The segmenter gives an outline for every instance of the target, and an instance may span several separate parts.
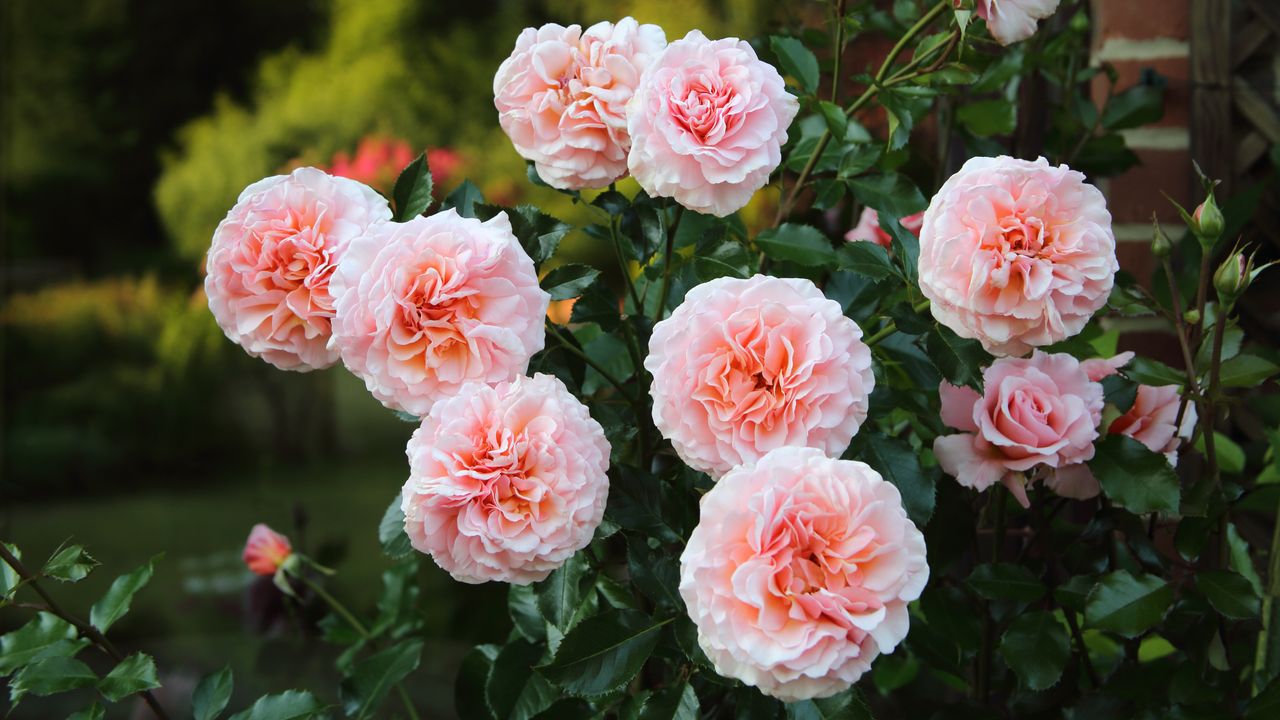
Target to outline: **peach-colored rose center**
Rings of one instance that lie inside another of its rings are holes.
[[[702,145],[717,145],[727,136],[733,134],[743,122],[743,114],[735,111],[740,103],[739,94],[734,86],[709,73],[704,73],[690,80],[684,88],[674,88],[671,103],[672,115],[678,126],[690,133]]]
[[[461,271],[453,258],[434,256],[423,263],[414,272],[405,274],[397,303],[399,307],[398,322],[392,327],[390,351],[392,358],[405,362],[420,362],[429,367],[436,365],[432,360],[454,360],[465,363],[470,351],[463,330],[464,323],[476,317],[478,309],[471,299],[473,292],[467,288],[466,273]]]
[[[260,294],[282,290],[287,293],[287,306],[300,317],[331,317],[333,313],[332,301],[327,289],[328,281],[336,266],[326,242],[327,219],[322,209],[306,208],[289,212],[284,217],[272,219],[267,227],[253,234],[246,248],[250,267],[244,274],[246,290]]]
[[[470,449],[453,453],[457,493],[441,504],[445,507],[466,507],[476,527],[484,526],[501,536],[511,536],[529,524],[553,515],[556,510],[554,496],[538,478],[537,457],[541,454],[525,436],[506,430],[499,432],[481,429],[471,438]]]
[[[721,352],[710,359],[702,375],[701,387],[695,392],[694,399],[705,403],[721,421],[737,424],[744,422],[756,424],[768,429],[785,416],[789,416],[799,393],[806,387],[807,368],[796,356],[796,343],[790,335],[788,327],[770,327],[769,316],[777,315],[777,308],[765,308],[747,320],[743,313],[727,322]]]

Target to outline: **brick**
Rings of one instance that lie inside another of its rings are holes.
[[[1092,0],[1092,15],[1096,31],[1102,38],[1119,37],[1135,39],[1160,38],[1188,38],[1190,29],[1190,0]]]
[[[1177,338],[1172,330],[1137,330],[1126,332],[1122,331],[1117,348],[1119,352],[1132,351],[1141,356],[1157,360],[1176,368],[1181,366],[1181,353]]]
[[[1120,269],[1129,273],[1144,286],[1150,288],[1152,275],[1157,265],[1156,258],[1150,253],[1150,246],[1148,242],[1119,242],[1116,251]]]
[[[1161,221],[1175,225],[1181,222],[1176,210],[1161,193],[1165,193],[1188,209],[1197,204],[1191,200],[1194,181],[1189,153],[1181,151],[1135,149],[1141,163],[1118,177],[1110,179],[1108,186],[1108,205],[1115,223],[1149,223],[1153,211]]]
[[[1114,91],[1118,93],[1140,82],[1145,69],[1150,68],[1167,80],[1164,103],[1164,114],[1159,121],[1152,123],[1148,127],[1189,127],[1190,85],[1190,63],[1187,57],[1177,57],[1149,60],[1122,60],[1112,61],[1118,76]],[[1093,101],[1100,107],[1105,100],[1110,82],[1104,74],[1093,78],[1091,92]]]

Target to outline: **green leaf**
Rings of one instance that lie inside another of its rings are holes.
[[[374,714],[392,688],[418,667],[424,643],[418,638],[396,644],[358,661],[351,672],[342,680],[339,690],[344,710],[348,716],[365,717]]]
[[[982,564],[974,569],[966,582],[980,595],[989,599],[1012,600],[1022,602],[1033,602],[1045,594],[1045,586],[1030,570],[1023,566],[1007,563]]]
[[[919,456],[905,441],[890,437],[878,432],[865,431],[858,436],[855,454],[897,488],[902,497],[903,506],[912,522],[921,527],[927,524],[933,512],[935,504],[935,485],[934,476],[925,472],[920,465]]]
[[[925,349],[931,360],[945,379],[952,385],[977,387],[980,383],[984,366],[991,362],[991,357],[982,347],[978,341],[959,337],[950,329],[939,324],[925,337]]]
[[[788,261],[810,267],[833,267],[836,263],[836,253],[827,237],[811,226],[791,223],[784,223],[778,227],[763,231],[756,237],[756,244],[764,254],[775,260]]]
[[[503,212],[512,226],[512,231],[522,247],[534,262],[539,265],[554,255],[563,237],[573,230],[571,226],[531,205],[520,205],[515,208],[509,208],[493,205],[477,204],[475,208],[476,218],[487,220]]]
[[[65,720],[102,720],[105,716],[105,709],[96,699],[92,705],[68,716]]]
[[[1184,385],[1186,381],[1185,374],[1157,361],[1139,356],[1134,358],[1127,366],[1120,370],[1123,374],[1136,382],[1153,386],[1176,385]]]
[[[1272,720],[1280,715],[1280,676],[1275,676],[1265,688],[1251,699],[1245,707],[1244,720]]]
[[[310,692],[301,690],[289,690],[284,692],[261,697],[249,708],[232,716],[229,720],[300,720],[321,714],[327,707]]]
[[[1095,444],[1095,457],[1087,463],[1107,496],[1118,505],[1137,514],[1178,511],[1180,498],[1180,485],[1176,474],[1164,455],[1152,451],[1135,439],[1119,434],[1109,434]]]
[[[475,209],[477,205],[483,203],[483,197],[481,191],[471,180],[466,179],[456,189],[447,196],[441,207],[442,211],[450,208],[455,209],[458,215],[469,218],[476,217]]]
[[[488,705],[485,692],[494,661],[498,654],[498,647],[493,645],[481,645],[473,648],[462,658],[454,685],[454,702],[456,715],[462,720],[494,720],[494,716]]]
[[[772,49],[778,57],[784,73],[796,79],[804,92],[811,94],[817,89],[820,76],[819,67],[816,57],[801,41],[795,38],[780,36],[772,36],[770,40]]]
[[[1054,589],[1053,597],[1058,604],[1069,611],[1083,612],[1088,595],[1096,584],[1096,577],[1092,575],[1076,575]]]
[[[163,555],[159,553],[145,564],[126,574],[116,578],[105,594],[90,609],[90,622],[93,627],[104,633],[121,617],[128,612],[134,594],[147,584],[153,575],[155,563],[159,561]]]
[[[538,608],[534,585],[519,585],[511,584],[508,590],[508,611],[514,627],[520,636],[532,643],[543,642],[546,638],[546,629],[545,622]]]
[[[873,716],[856,688],[854,688],[830,697],[789,703],[786,704],[786,716],[788,720],[873,720]]]
[[[549,272],[542,281],[541,285],[551,296],[551,300],[564,300],[578,297],[596,278],[600,274],[598,270],[583,264],[572,263],[559,266]]]
[[[890,260],[886,250],[875,242],[848,242],[836,251],[840,269],[851,271],[875,280],[880,280],[895,274],[895,268]]]
[[[612,610],[585,620],[565,637],[551,662],[539,668],[547,678],[571,694],[583,696],[594,696],[607,693],[620,687],[636,675],[658,642],[659,630],[664,623],[656,623],[642,613],[629,610]]]
[[[1260,600],[1248,580],[1241,575],[1228,570],[1198,571],[1194,576],[1196,585],[1218,612],[1229,619],[1240,620],[1257,617],[1260,609]]]
[[[78,638],[75,627],[55,615],[45,612],[40,612],[23,626],[0,637],[0,677],[6,676],[26,664],[49,657],[72,657],[89,644],[89,640]]]
[[[405,517],[402,510],[401,495],[396,493],[383,515],[378,528],[378,538],[384,554],[393,559],[399,559],[407,556],[414,551],[405,530]]]
[[[6,562],[0,561],[0,598],[7,597],[20,583],[21,579],[15,570],[11,567]],[[22,556],[21,552],[16,545],[4,543],[5,548],[16,558],[20,560]]]
[[[135,653],[119,663],[104,677],[98,682],[98,690],[108,701],[117,702],[133,694],[160,687],[154,658],[142,653]]]
[[[999,649],[1000,654],[1026,687],[1035,691],[1044,690],[1058,683],[1070,655],[1070,641],[1067,631],[1053,613],[1040,611],[1022,614],[1013,621],[1003,635]]]
[[[661,487],[657,478],[627,466],[616,466],[610,474],[610,485],[605,517],[626,529],[652,536],[663,542],[678,543],[682,541],[681,535],[672,528],[661,504]]]
[[[1102,126],[1110,130],[1118,130],[1134,128],[1157,121],[1162,117],[1164,105],[1164,81],[1161,77],[1158,82],[1137,84],[1111,97],[1105,106],[1101,122]]]
[[[394,218],[395,222],[405,222],[424,213],[432,202],[433,181],[428,164],[427,153],[425,151],[402,170],[394,185],[392,196],[395,211]]]
[[[583,551],[578,551],[543,581],[533,585],[538,608],[545,620],[553,625],[563,633],[567,632],[582,619],[582,608],[585,594],[593,593],[593,580],[588,576],[590,569]]]
[[[1214,430],[1215,444],[1215,455],[1218,465],[1222,472],[1229,474],[1240,474],[1245,470],[1246,457],[1244,451],[1234,440],[1220,432]],[[1204,435],[1200,433],[1197,437],[1194,447],[1202,454],[1206,453]]]
[[[64,582],[77,582],[85,578],[99,563],[87,553],[82,545],[71,545],[60,550],[46,563],[41,573],[46,576]]]
[[[1129,638],[1136,637],[1161,621],[1173,600],[1173,589],[1161,578],[1145,574],[1134,575],[1125,570],[1119,570],[1103,576],[1087,597],[1085,611],[1086,625],[1092,628],[1114,632]]]
[[[539,712],[554,701],[553,693],[543,679],[533,672],[533,667],[542,657],[544,647],[515,639],[501,648],[493,662],[486,685],[485,696],[489,710],[498,718],[510,718],[515,716],[517,707],[523,707],[527,716]]]
[[[828,130],[833,138],[844,138],[847,132],[848,120],[843,108],[836,104],[828,101],[819,101],[818,105],[819,111],[827,125]]]
[[[49,657],[27,664],[9,680],[10,702],[14,705],[28,694],[42,697],[79,688],[92,687],[98,682],[98,678],[89,667],[82,662],[70,657]]]
[[[1104,397],[1106,402],[1115,406],[1118,411],[1123,413],[1131,409],[1136,398],[1138,385],[1120,374],[1105,377],[1101,382],[1104,390]]]
[[[873,208],[881,215],[896,219],[904,217],[924,210],[928,203],[917,186],[904,176],[893,172],[857,178],[850,181],[850,186],[855,196],[860,202]]]
[[[1223,362],[1221,366],[1219,379],[1221,387],[1255,387],[1280,371],[1280,366],[1266,359],[1254,355],[1242,354]]]
[[[226,707],[230,699],[234,684],[232,670],[229,665],[220,670],[204,677],[196,687],[192,697],[192,709],[194,720],[215,720]]]
[[[700,720],[700,705],[696,692],[688,682],[669,685],[663,689],[655,692],[647,698],[639,713],[638,720]]]
[[[956,121],[975,135],[982,137],[994,135],[1006,135],[1012,133],[1016,126],[1017,117],[1015,106],[1010,101],[1000,99],[963,103],[957,108],[955,114]]]
[[[679,562],[673,553],[666,552],[661,548],[650,548],[645,539],[631,536],[628,540],[628,568],[631,581],[650,600],[665,611],[684,612],[684,604],[678,590],[679,580]]]

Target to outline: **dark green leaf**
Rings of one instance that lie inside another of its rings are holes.
[[[511,584],[508,591],[508,612],[511,617],[514,627],[521,637],[532,643],[543,642],[546,638],[546,629],[545,622],[539,609],[533,585],[519,585]]]
[[[873,720],[873,716],[856,688],[854,688],[830,697],[796,702],[786,704],[786,716],[788,720]]]
[[[1109,434],[1095,444],[1095,456],[1087,465],[1099,482],[1107,497],[1121,507],[1138,514],[1153,512],[1176,512],[1179,506],[1180,488],[1177,476],[1164,455],[1152,451],[1135,439],[1119,434]]]
[[[1196,585],[1218,612],[1230,619],[1240,620],[1258,617],[1260,600],[1247,579],[1237,573],[1227,570],[1208,570],[1196,572],[1195,577]]]
[[[681,542],[682,538],[668,523],[661,505],[660,485],[657,478],[626,466],[616,466],[610,474],[610,490],[607,502],[605,516],[623,528],[653,536],[663,542],[674,543]]]
[[[932,88],[900,85],[891,90],[887,89],[881,91],[877,99],[886,111],[888,124],[889,138],[887,147],[890,152],[906,146],[915,123],[932,107],[933,98],[936,93]]]
[[[475,216],[482,220],[488,220],[503,212],[512,226],[512,231],[524,250],[536,264],[540,265],[554,255],[563,237],[573,230],[571,226],[531,205],[521,205],[514,208],[508,208],[495,205],[477,204],[475,208]]]
[[[105,716],[105,710],[101,704],[96,700],[90,706],[67,716],[66,720],[102,720]]]
[[[909,179],[895,172],[856,178],[850,181],[850,186],[856,198],[862,203],[875,209],[879,214],[893,218],[901,218],[924,210],[928,203],[919,189]]]
[[[770,39],[772,48],[777,56],[782,67],[783,73],[796,79],[804,92],[812,94],[817,88],[820,75],[817,59],[811,51],[799,40],[795,38],[779,36],[772,36]]]
[[[128,612],[134,594],[147,584],[153,575],[154,565],[163,555],[156,555],[144,565],[116,579],[102,597],[90,609],[90,622],[93,627],[104,633],[121,617]]]
[[[427,153],[425,151],[402,170],[395,183],[392,195],[395,213],[393,218],[397,222],[405,222],[424,213],[432,202],[433,181],[428,164]]]
[[[487,683],[485,693],[490,711],[498,718],[511,718],[522,697],[535,674],[532,669],[541,659],[544,647],[519,640],[515,640],[502,647],[493,662]],[[526,708],[532,698],[525,698]],[[532,691],[537,692],[540,686],[536,685]]]
[[[1026,567],[1009,563],[981,564],[973,570],[967,582],[978,594],[989,599],[1012,600],[1022,602],[1032,602],[1044,595],[1045,588],[1042,582]]]
[[[696,693],[691,685],[686,682],[671,685],[654,693],[647,698],[639,713],[639,720],[698,720],[700,716],[700,704]]]
[[[865,430],[857,438],[855,454],[895,486],[901,494],[904,507],[913,523],[924,528],[933,512],[935,503],[935,483],[933,475],[925,472],[920,465],[919,456],[906,442],[877,432]]]
[[[552,300],[565,300],[577,297],[593,282],[599,274],[599,270],[582,264],[571,263],[559,266],[549,272],[541,282],[542,288],[550,294]]]
[[[754,259],[744,246],[735,241],[726,240],[707,253],[696,253],[693,260],[699,281],[705,282],[720,277],[748,278],[754,271]]]
[[[586,288],[573,306],[571,317],[571,322],[577,324],[595,322],[605,331],[613,330],[619,326],[620,318],[619,298],[605,283],[598,281]]]
[[[382,650],[357,662],[353,670],[341,683],[340,690],[344,710],[348,716],[366,717],[375,712],[393,687],[419,666],[424,641],[415,639],[405,641]]]
[[[1220,383],[1222,387],[1255,387],[1280,371],[1280,366],[1266,359],[1252,355],[1243,354],[1235,357],[1222,363],[1220,370]]]
[[[994,135],[1006,135],[1012,133],[1016,125],[1017,117],[1015,106],[1011,102],[1001,99],[993,99],[960,104],[955,113],[956,121],[975,135],[982,137]]]
[[[836,260],[836,253],[829,240],[820,232],[811,226],[788,223],[784,223],[778,227],[766,230],[757,236],[756,244],[764,254],[773,259],[792,262],[809,267],[834,267]]]
[[[1128,365],[1120,370],[1123,374],[1138,383],[1156,386],[1171,385],[1183,385],[1186,381],[1185,374],[1157,361],[1139,356],[1134,358]]]
[[[448,195],[442,204],[441,211],[451,208],[455,209],[458,215],[469,218],[476,216],[475,209],[477,204],[483,203],[483,197],[478,187],[468,179],[467,179]]]
[[[380,522],[378,530],[379,541],[384,553],[392,559],[398,559],[409,555],[414,550],[405,531],[405,517],[402,510],[401,497],[398,492],[387,508]]]
[[[1135,637],[1160,622],[1173,600],[1173,589],[1163,579],[1145,574],[1134,575],[1123,569],[1103,576],[1088,596],[1085,609],[1086,625],[1093,628],[1115,632],[1125,637]]]
[[[313,717],[323,712],[326,707],[309,691],[289,690],[284,692],[261,697],[250,707],[232,716],[229,720],[300,720]]]
[[[0,677],[4,677],[26,664],[48,657],[72,657],[89,644],[88,640],[78,638],[76,629],[64,620],[50,613],[40,612],[23,626],[0,637]]]
[[[226,707],[230,699],[234,684],[231,667],[228,665],[221,670],[204,677],[196,687],[192,697],[192,709],[194,720],[215,720]]]
[[[46,696],[75,689],[94,686],[98,682],[98,678],[89,667],[82,662],[73,658],[56,656],[42,659],[27,665],[13,675],[9,682],[10,701],[14,705],[27,694],[38,696]]]
[[[1159,82],[1137,84],[1111,97],[1105,107],[1102,117],[1102,126],[1110,130],[1119,130],[1135,128],[1157,121],[1162,117],[1164,104],[1164,82],[1161,78]]]
[[[866,276],[874,280],[879,280],[894,274],[895,270],[885,249],[876,243],[866,242],[849,242],[842,246],[836,251],[840,268]]]
[[[1280,715],[1280,676],[1275,676],[1262,692],[1256,695],[1247,703],[1244,713],[1244,720],[1272,720]]]
[[[486,688],[495,659],[499,651],[496,645],[481,645],[473,648],[463,657],[455,680],[454,693],[455,712],[461,720],[494,720],[494,716],[489,707],[486,695]]]
[[[878,657],[873,667],[873,676],[874,684],[881,694],[887,695],[892,692],[908,685],[918,676],[922,663],[916,658],[901,652]]]
[[[79,545],[71,545],[60,550],[47,562],[42,571],[45,576],[64,582],[77,582],[86,577],[99,563],[95,560]]]
[[[847,130],[848,120],[843,108],[836,104],[828,101],[818,101],[819,111],[827,125],[828,130],[833,138],[844,138]]]
[[[991,362],[991,357],[982,347],[978,341],[959,337],[949,328],[939,325],[925,337],[925,348],[930,358],[944,378],[953,385],[962,386],[979,387],[984,366]]]
[[[1123,413],[1131,409],[1136,398],[1138,385],[1119,374],[1106,377],[1101,381],[1104,391],[1105,401],[1115,406],[1118,411]]]
[[[627,610],[612,610],[585,620],[565,637],[551,662],[540,668],[545,676],[571,694],[585,696],[600,695],[619,688],[635,676],[658,642],[661,625],[639,612]]]
[[[130,695],[155,688],[160,686],[154,659],[144,653],[135,653],[119,663],[104,677],[98,682],[98,690],[108,701],[117,702]]]
[[[846,184],[840,179],[823,178],[816,181],[812,207],[821,210],[825,210],[836,207],[844,196],[847,189]]]
[[[1053,597],[1058,604],[1070,611],[1083,612],[1089,594],[1095,585],[1097,578],[1092,575],[1075,575],[1054,590]]]
[[[678,591],[679,577],[679,563],[672,553],[650,548],[644,539],[632,536],[628,541],[628,566],[631,580],[640,591],[660,608],[668,611],[683,612],[684,605]]]
[[[589,577],[590,567],[583,551],[578,551],[544,580],[534,586],[537,605],[543,617],[563,633],[567,633],[582,617],[582,606],[586,595],[593,592],[593,579]]]
[[[1070,655],[1070,641],[1067,631],[1053,613],[1041,611],[1022,614],[1013,621],[1003,635],[999,649],[1000,654],[1026,687],[1036,691],[1044,690],[1056,684],[1061,676]]]
[[[6,597],[17,587],[21,580],[16,571],[5,562],[0,561],[0,598]],[[16,558],[20,560],[23,557],[21,551],[14,545],[4,543],[5,548]]]

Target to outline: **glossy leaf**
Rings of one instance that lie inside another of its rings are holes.
[[[586,288],[593,283],[599,274],[599,270],[583,264],[572,263],[559,266],[549,272],[541,283],[542,288],[550,294],[552,300],[565,300],[575,298],[581,295]]]
[[[537,606],[545,620],[553,625],[563,633],[567,633],[582,617],[583,603],[586,595],[594,592],[592,578],[588,577],[590,569],[583,550],[573,555],[543,581],[534,586]]]
[[[830,697],[794,702],[786,704],[786,716],[788,720],[873,720],[872,714],[857,689],[851,689]]]
[[[424,213],[432,202],[433,179],[428,164],[427,153],[423,152],[401,171],[394,185],[392,196],[394,204],[394,221],[405,222]]]
[[[1134,575],[1124,569],[1103,576],[1087,597],[1085,611],[1086,624],[1092,628],[1114,632],[1126,637],[1136,637],[1161,621],[1173,600],[1173,589],[1161,578],[1146,574]]]
[[[45,612],[40,612],[23,626],[0,637],[0,678],[8,675],[24,665],[40,659],[54,657],[72,657],[89,644],[88,640],[79,638],[75,627],[55,615]]]
[[[860,451],[856,455],[869,465],[897,488],[902,497],[903,505],[913,523],[922,528],[928,523],[935,506],[935,482],[933,474],[925,472],[920,463],[918,454],[904,441],[886,436],[878,432],[863,430],[856,439]]]
[[[233,672],[229,665],[222,669],[203,678],[196,687],[192,697],[192,709],[194,720],[215,720],[226,707],[230,699],[234,686]]]
[[[807,93],[813,93],[817,88],[820,76],[818,61],[812,52],[799,40],[795,38],[779,36],[771,36],[770,41],[771,47],[778,58],[784,73],[796,79],[799,83],[800,88]]]
[[[1254,355],[1242,354],[1222,363],[1219,380],[1222,387],[1252,387],[1260,384],[1265,380],[1280,372],[1280,367],[1269,360]]]
[[[454,683],[454,698],[455,712],[461,720],[494,720],[494,715],[489,707],[486,695],[486,688],[499,648],[494,645],[481,645],[473,648],[462,658]]]
[[[634,677],[657,644],[661,625],[639,612],[627,610],[612,610],[583,621],[565,637],[551,662],[539,668],[546,677],[571,694],[585,696],[601,695],[620,687]]]
[[[1008,665],[1027,688],[1038,691],[1046,689],[1056,684],[1060,678],[1070,655],[1070,640],[1067,630],[1051,612],[1040,611],[1027,613],[1015,618],[1003,635],[999,650]]]
[[[70,545],[60,550],[47,562],[42,570],[42,575],[64,582],[77,582],[85,578],[99,563],[87,553],[82,545]]]
[[[978,341],[960,337],[947,327],[938,324],[925,338],[925,348],[930,358],[944,378],[953,385],[976,387],[980,385],[983,370],[991,361],[991,357],[982,347]]]
[[[1087,465],[1099,482],[1106,496],[1118,505],[1134,513],[1173,512],[1179,508],[1180,488],[1177,476],[1163,454],[1153,452],[1137,440],[1120,434],[1109,434],[1095,444],[1095,456]]]
[[[1024,566],[1007,563],[982,564],[974,569],[966,582],[977,592],[985,598],[1031,602],[1037,600],[1045,593],[1045,586],[1033,573]]]
[[[324,712],[326,706],[309,691],[297,690],[289,690],[284,692],[261,697],[250,707],[232,716],[229,720],[301,720],[314,717]]]
[[[352,670],[342,681],[339,690],[345,713],[350,716],[365,717],[375,712],[385,699],[393,687],[419,666],[424,641],[415,639],[401,642],[371,655],[357,662]]]
[[[833,267],[836,262],[836,252],[828,238],[812,226],[789,223],[784,223],[778,227],[763,231],[756,237],[756,244],[765,255],[775,260],[787,261],[809,267]]]
[[[92,687],[98,683],[98,676],[84,663],[74,658],[54,656],[41,659],[26,665],[12,676],[9,682],[10,702],[15,705],[28,694],[42,697],[79,688]]]
[[[895,269],[885,249],[876,243],[861,241],[847,243],[837,250],[838,265],[843,270],[847,270],[870,278],[874,280],[880,280],[895,274]]]
[[[644,703],[640,711],[638,720],[700,720],[700,704],[696,693],[689,683],[685,682],[671,685],[650,695]]]
[[[154,571],[154,565],[163,556],[157,555],[145,564],[124,575],[117,578],[102,597],[90,609],[90,622],[95,628],[104,633],[121,617],[128,612],[133,596],[150,581]]]
[[[408,556],[414,551],[404,528],[405,520],[401,503],[401,495],[397,493],[385,511],[378,528],[378,538],[383,551],[390,558],[397,559]]]
[[[1228,570],[1202,570],[1194,575],[1196,585],[1218,612],[1229,619],[1240,620],[1257,617],[1260,609],[1260,600],[1248,580],[1239,574]]]
[[[108,701],[117,702],[132,694],[160,687],[155,660],[144,653],[135,653],[119,663],[98,683],[98,690]]]

